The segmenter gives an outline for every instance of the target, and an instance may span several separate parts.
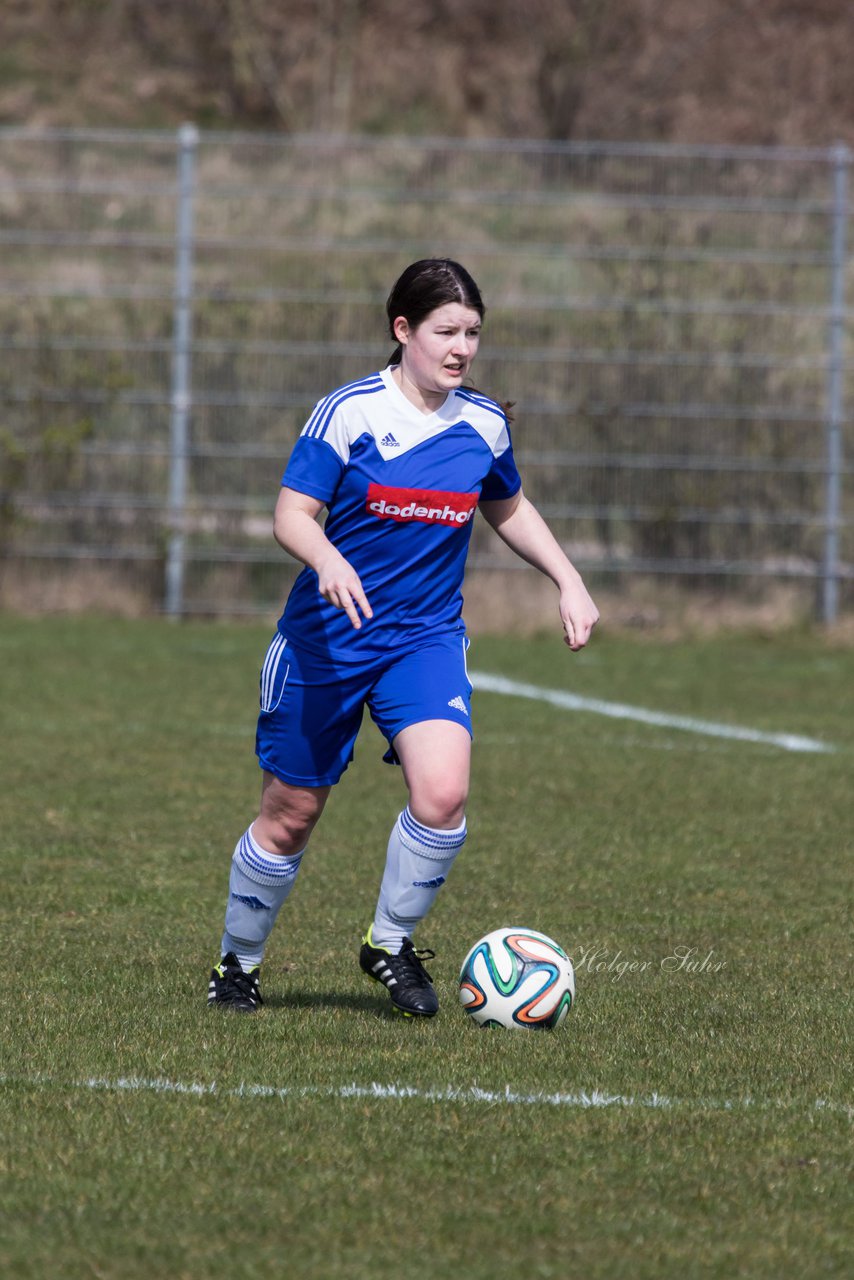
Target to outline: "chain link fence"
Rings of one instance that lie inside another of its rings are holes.
[[[595,584],[669,574],[685,585],[753,595],[782,580],[800,583],[826,622],[854,604],[851,441],[852,365],[845,359],[851,289],[849,151],[813,150],[206,134],[186,125],[179,133],[0,129],[0,603],[129,605],[181,615],[275,611],[296,568],[271,542],[271,513],[284,462],[315,401],[333,387],[384,365],[392,347],[384,331],[384,298],[400,270],[416,257],[452,256],[477,278],[487,303],[487,326],[475,373],[479,388],[516,404],[515,445],[526,488],[573,559]],[[474,534],[470,577],[518,567],[481,523]]]

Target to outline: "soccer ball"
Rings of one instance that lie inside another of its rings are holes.
[[[551,1029],[563,1024],[575,998],[574,968],[565,951],[553,940],[540,932],[520,927],[496,929],[483,937],[472,947],[462,964],[459,981],[460,1001],[467,1013],[481,1026],[517,1027],[532,1029]]]

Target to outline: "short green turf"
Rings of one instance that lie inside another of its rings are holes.
[[[835,750],[808,754],[477,692],[470,840],[417,943],[431,947],[441,1014],[427,1023],[394,1018],[383,990],[358,971],[358,942],[373,912],[388,831],[405,798],[399,771],[381,763],[382,739],[366,721],[353,764],[333,795],[269,947],[262,978],[266,1006],[251,1018],[206,1009],[207,976],[218,952],[230,851],[255,811],[259,777],[253,754],[257,675],[270,629],[247,625],[0,616],[0,852],[4,977],[0,1024],[0,1274],[13,1280],[112,1278],[374,1280],[384,1275],[510,1280],[516,1277],[801,1277],[852,1273],[852,764],[854,760],[854,653],[814,635],[732,635],[670,643],[601,631],[583,654],[570,655],[558,638],[475,638],[470,669],[696,719],[816,738]],[[577,1004],[557,1033],[480,1031],[457,1005],[456,974],[466,950],[484,932],[507,923],[542,929],[566,946],[577,966]]]

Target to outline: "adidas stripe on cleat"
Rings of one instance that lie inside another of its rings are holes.
[[[236,1012],[253,1013],[263,1002],[259,989],[260,967],[257,966],[247,973],[243,970],[235,954],[230,951],[212,971],[208,991],[208,1005],[218,1005]]]
[[[363,939],[359,959],[361,969],[371,978],[386,986],[393,1005],[407,1016],[433,1017],[438,1011],[438,1001],[431,977],[421,961],[433,958],[435,953],[428,950],[416,951],[410,938],[404,938],[400,954],[394,955],[386,949],[372,944],[372,925]]]

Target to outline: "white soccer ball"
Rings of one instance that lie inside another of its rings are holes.
[[[551,1029],[563,1023],[575,999],[575,983],[573,966],[565,951],[553,940],[544,934],[531,929],[505,927],[490,932],[473,945],[462,964],[459,981],[460,1002],[467,1013],[480,1025],[512,1028]]]

